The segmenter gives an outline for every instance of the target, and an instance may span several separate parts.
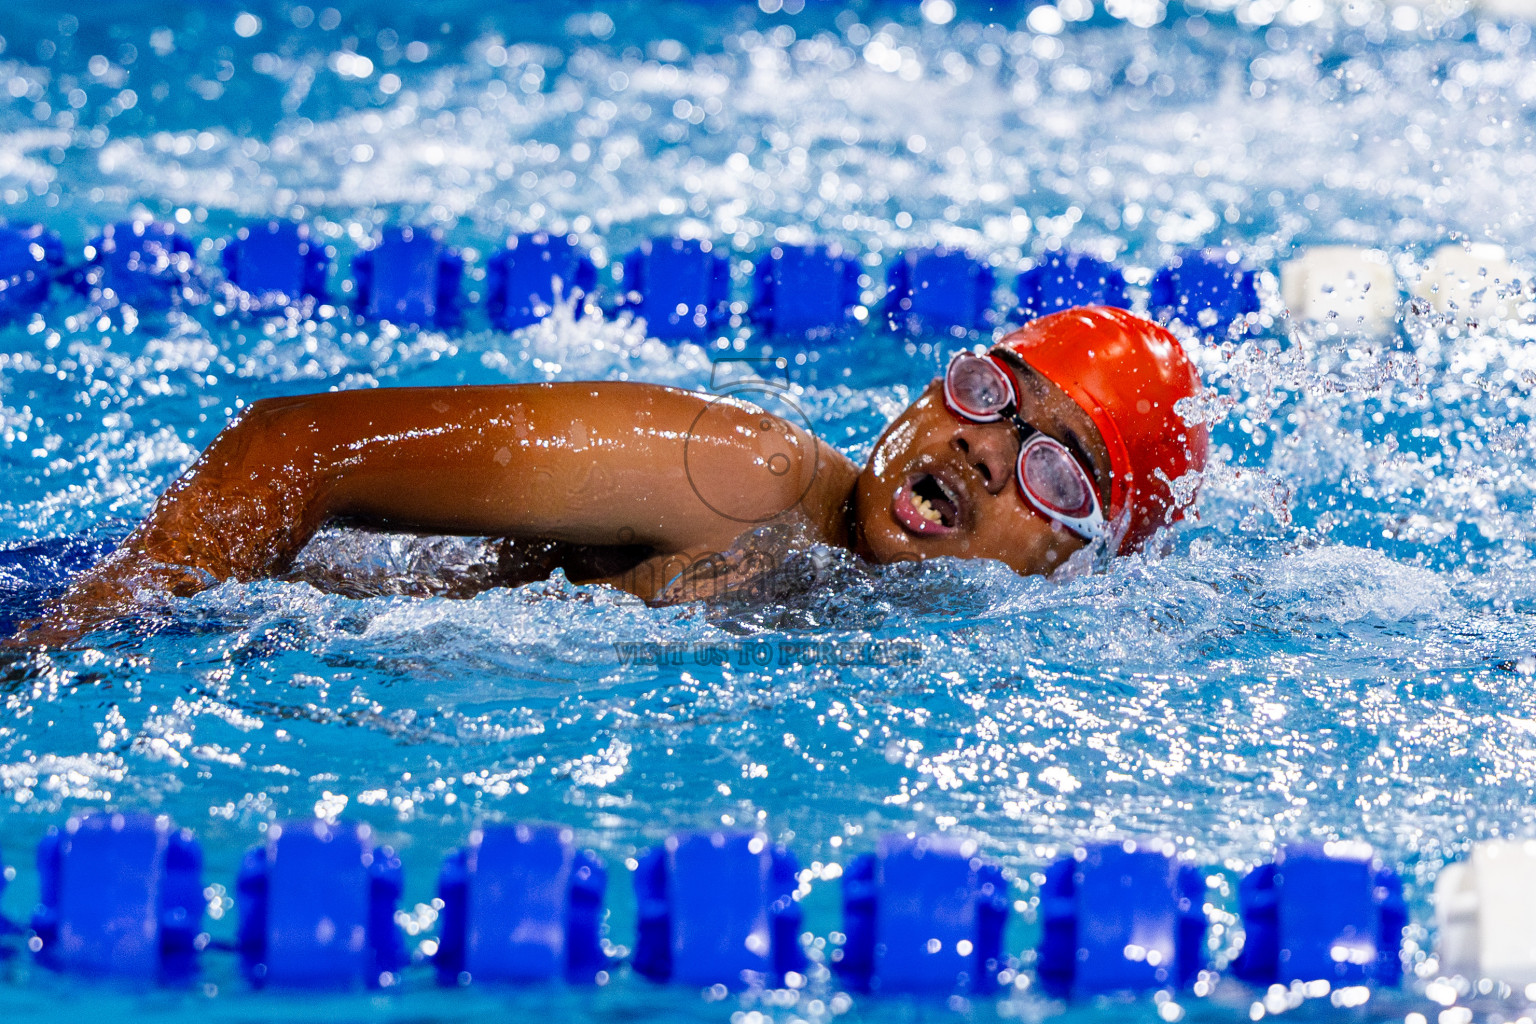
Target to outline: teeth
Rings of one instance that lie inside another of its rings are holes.
[[[928,521],[942,525],[942,514],[932,506],[930,502],[921,495],[914,493],[912,497],[914,505],[919,513]]]

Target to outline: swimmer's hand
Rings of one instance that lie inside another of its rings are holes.
[[[77,576],[66,593],[49,604],[41,616],[19,623],[13,636],[0,640],[0,649],[18,650],[69,647],[87,634],[119,621],[141,617],[147,605],[175,596],[189,595],[208,586],[208,580],[201,574],[182,566],[144,563],[142,555],[124,546],[91,569]]]
[[[806,523],[787,519],[760,527],[742,536],[724,551],[701,553],[685,563],[677,557],[669,561],[668,568],[675,568],[651,600],[653,604],[663,605],[700,601],[712,602],[729,599],[766,598],[773,589],[772,577],[784,566],[793,553],[810,549],[820,540]]]

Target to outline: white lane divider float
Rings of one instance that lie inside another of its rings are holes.
[[[1438,312],[1477,322],[1515,320],[1519,315],[1519,272],[1509,260],[1501,246],[1485,243],[1466,245],[1448,243],[1436,249],[1413,290],[1415,296],[1426,301]]]
[[[1377,334],[1390,331],[1395,323],[1400,297],[1399,285],[1386,253],[1381,250],[1345,245],[1311,247],[1280,266],[1281,296],[1292,315],[1306,321],[1336,323],[1341,331]]]
[[[1487,841],[1475,845],[1467,859],[1445,866],[1437,877],[1433,897],[1438,935],[1438,950],[1442,972],[1469,978],[1494,978],[1514,985],[1536,982],[1536,871],[1536,839]]]

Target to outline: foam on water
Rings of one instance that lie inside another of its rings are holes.
[[[562,579],[460,599],[413,596],[426,573],[441,591],[472,587],[495,556],[485,541],[325,530],[292,580],[222,585],[64,650],[0,666],[0,822],[13,861],[60,814],[103,805],[165,810],[205,836],[212,880],[226,884],[259,823],[296,814],[360,815],[406,852],[411,913],[429,919],[430,864],[482,817],[566,820],[615,865],[675,827],[759,823],[811,863],[840,862],[885,828],[961,828],[1020,873],[1020,899],[1051,851],[1090,837],[1161,834],[1209,865],[1236,871],[1290,838],[1368,839],[1405,870],[1421,921],[1433,872],[1479,837],[1527,833],[1536,768],[1536,570],[1533,549],[1536,360],[1529,292],[1512,285],[1522,321],[1489,324],[1404,302],[1394,336],[1285,320],[1273,296],[1253,335],[1189,339],[1213,393],[1188,411],[1211,424],[1217,448],[1198,511],[1159,551],[1029,580],[987,562],[874,567],[816,548],[790,556],[755,593],[665,609]],[[1444,10],[1408,25],[1402,10],[1355,3],[1301,24],[1253,25],[1255,5],[1205,17],[1013,25],[764,18],[667,44],[650,27],[686,24],[692,7],[666,5],[522,46],[505,25],[414,60],[405,28],[350,44],[274,11],[249,43],[210,23],[125,26],[137,61],[115,48],[98,76],[84,51],[12,44],[0,58],[14,104],[0,111],[0,194],[14,216],[44,218],[72,239],[135,209],[178,217],[200,237],[248,215],[305,215],[348,257],[380,221],[437,222],[480,257],[512,230],[575,230],[605,260],[657,230],[711,236],[750,256],[775,240],[836,239],[878,259],[919,242],[969,244],[1001,265],[1064,243],[1124,259],[1137,285],[1179,244],[1226,243],[1267,268],[1298,243],[1348,241],[1385,248],[1405,281],[1446,238],[1496,241],[1528,261],[1532,34]],[[235,323],[202,311],[140,321],[70,306],[0,333],[0,540],[123,532],[240,407],[265,396],[344,387],[625,378],[710,389],[722,358],[764,354],[748,324],[721,347],[662,346],[635,321],[576,315],[572,303],[522,333],[413,331],[330,318]],[[948,347],[872,334],[819,351],[784,348],[778,392],[855,459],[939,367]],[[541,994],[516,1005],[597,1019],[619,1008],[723,1019],[736,1009],[632,987],[568,1004]],[[830,1019],[849,1005],[822,973],[805,994],[746,1006],[770,1016]],[[374,1005],[378,1013],[446,1020],[489,1005],[478,993],[446,993]],[[816,875],[807,904],[832,928],[837,883]],[[620,877],[611,939],[622,942],[633,912]],[[1001,1012],[1038,1019],[1052,1008],[1025,992]],[[50,983],[0,987],[20,1013]],[[213,99],[153,95],[161,77]],[[351,597],[316,588],[352,566]],[[272,1001],[263,1010],[298,1019],[314,1007]],[[1082,1019],[1122,1020],[1124,1007],[1077,1010]],[[369,75],[335,56],[371,53]],[[31,898],[23,871],[9,910]]]

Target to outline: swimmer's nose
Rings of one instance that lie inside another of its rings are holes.
[[[965,424],[952,440],[952,445],[980,475],[988,492],[997,495],[1008,486],[1012,463],[1018,459],[1013,427],[1005,422],[985,424]]]

